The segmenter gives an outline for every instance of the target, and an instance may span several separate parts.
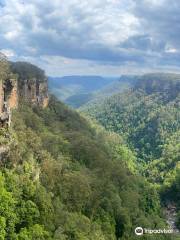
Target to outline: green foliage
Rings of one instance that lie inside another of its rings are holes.
[[[180,114],[180,79],[179,75],[149,74],[137,79],[134,89],[121,94],[117,94],[96,105],[88,105],[83,110],[91,116],[96,119],[108,130],[118,133],[124,138],[131,149],[137,152],[137,155],[139,166],[143,167],[142,171],[153,181],[162,182],[168,177],[178,163],[179,159],[179,146]]]
[[[20,240],[35,240],[33,239],[42,240],[51,240],[49,233],[46,231],[45,231],[43,227],[37,224],[33,226],[27,229],[27,228],[22,229],[19,234],[17,239]]]
[[[0,240],[4,240],[5,239],[6,231],[6,219],[4,217],[0,217]]]
[[[24,240],[28,239],[83,240],[97,240],[134,239],[134,228],[144,223],[146,227],[167,226],[161,215],[160,199],[156,191],[143,177],[139,177],[134,174],[137,170],[135,166],[136,158],[118,135],[105,132],[103,128],[99,127],[65,106],[52,97],[48,109],[32,108],[25,105],[20,106],[13,116],[13,123],[11,131],[14,141],[11,141],[9,154],[5,158],[6,165],[2,166],[2,172],[0,184],[0,202],[1,222],[0,235],[1,239],[13,239]]]
[[[16,74],[18,74],[18,82],[20,82],[26,80],[33,81],[34,78],[38,79],[40,81],[44,81],[45,77],[45,75],[44,71],[39,68],[38,67],[27,62],[11,62],[11,66],[10,67],[12,72]]]
[[[7,79],[10,73],[10,66],[6,57],[3,53],[0,52],[0,80],[3,81]]]
[[[148,74],[141,77],[137,78],[134,88],[124,93],[119,93],[109,98],[107,98],[102,102],[96,102],[96,104],[88,104],[83,108],[81,110],[95,119],[100,123],[108,130],[119,134],[124,139],[131,150],[136,153],[137,159],[134,159],[130,165],[136,164],[139,173],[145,176],[154,186],[160,192],[163,203],[165,205],[172,201],[178,211],[180,208],[180,198],[179,191],[180,187],[179,183],[180,155],[180,75],[176,74]],[[150,211],[147,209],[157,209],[156,205],[153,208],[152,196],[147,198],[145,212]],[[179,228],[179,211],[177,217],[177,225]],[[136,199],[133,194],[129,199]],[[147,226],[149,224],[144,220],[143,220],[141,226],[145,221]],[[130,168],[132,172],[134,168]],[[128,198],[126,200],[128,203]]]

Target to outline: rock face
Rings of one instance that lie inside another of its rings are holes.
[[[13,109],[17,107],[18,103],[18,97],[17,80],[16,76],[11,73],[9,68],[9,64],[4,56],[1,55],[0,58],[0,126],[3,127],[10,125],[11,119],[11,109]]]
[[[11,85],[11,87],[7,101],[10,109],[13,109],[18,107],[18,94],[17,83],[17,79],[15,78],[16,79],[11,79],[8,81]]]
[[[45,75],[44,71],[33,65],[25,62],[20,62],[12,63],[9,67],[7,60],[3,58],[0,58],[0,127],[5,127],[10,125],[11,121],[11,113],[12,109],[18,108],[18,103],[22,100],[31,104],[40,106],[44,108],[47,107],[49,100],[48,93],[48,89],[47,78]]]
[[[143,90],[146,94],[161,93],[165,93],[166,97],[170,101],[174,99],[179,95],[180,89],[180,74],[176,74],[160,73],[154,73],[150,74],[146,74],[140,77],[137,77],[136,80],[134,88]]]
[[[171,228],[174,232],[175,233],[179,233],[179,231],[176,225],[177,209],[175,204],[173,203],[168,203],[166,208],[165,210],[165,214],[167,222],[168,226],[169,224],[170,230]]]
[[[34,105],[38,105],[44,108],[45,107],[47,107],[49,101],[47,84],[47,80],[45,79],[44,78],[44,82],[39,82],[39,79],[34,78],[30,81],[27,79],[24,80],[23,83],[18,84],[19,86],[19,96],[27,102],[31,103]]]
[[[14,74],[17,74],[18,78],[18,94],[20,98],[29,103],[43,107],[47,107],[49,100],[48,93],[48,89],[47,78],[45,75],[44,71],[37,67],[29,63],[23,62],[17,62],[11,64],[11,69]]]
[[[8,133],[8,129],[11,123],[11,113],[13,109],[17,108],[20,101],[22,100],[31,104],[39,106],[43,108],[47,107],[49,101],[48,94],[47,78],[42,70],[35,66],[28,63],[19,62],[10,64],[7,60],[5,56],[0,53],[0,135],[1,139],[0,144],[0,164],[4,157],[9,151],[9,146],[11,143],[11,138]]]

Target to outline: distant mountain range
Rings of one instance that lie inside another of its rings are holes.
[[[78,108],[87,103],[96,101],[105,97],[113,95],[115,93],[120,92],[130,87],[134,82],[135,77],[133,76],[110,77],[92,76],[67,76],[63,77],[58,77],[54,78],[49,76],[49,88],[52,93],[59,99],[69,105],[75,108]]]

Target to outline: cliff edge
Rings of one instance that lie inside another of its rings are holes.
[[[11,119],[11,110],[17,108],[20,100],[22,100],[31,104],[39,106],[43,108],[47,107],[49,100],[48,93],[48,89],[47,78],[43,70],[29,63],[25,62],[17,62],[9,63],[7,59],[4,55],[0,53],[0,127],[6,127],[10,125]]]
[[[47,82],[48,82],[45,72],[36,66],[26,62],[14,62],[16,63],[11,63],[11,69],[12,73],[17,75],[18,89],[18,93],[20,98],[27,102],[44,107],[42,108],[47,107],[49,101],[48,92],[48,86]]]

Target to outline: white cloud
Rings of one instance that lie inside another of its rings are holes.
[[[10,57],[15,57],[15,52],[13,50],[9,49],[0,49],[0,53],[1,52],[5,55],[7,56],[5,57],[12,58]]]
[[[4,34],[5,39],[6,39],[10,41],[17,39],[19,36],[19,32],[15,30],[7,32]]]
[[[166,44],[165,48],[165,52],[168,53],[176,53],[179,51],[177,49],[169,44]]]
[[[180,46],[179,23],[180,19],[179,15],[180,3],[178,0],[172,0],[171,6],[167,0],[74,0],[55,0],[51,1],[47,0],[5,0],[5,6],[0,8],[0,47],[6,50],[9,49],[14,52],[8,55],[17,59],[28,59],[39,65],[44,66],[49,73],[72,72],[91,72],[100,70],[107,72],[118,71],[124,67],[134,71],[140,67],[145,69],[160,65],[170,65],[179,66],[180,59],[179,52]],[[45,57],[55,62],[54,63],[45,61]],[[176,55],[175,59],[172,58]]]
[[[69,45],[73,41],[76,43],[81,41],[85,46],[87,42],[106,45],[115,45],[123,41],[134,34],[137,33],[136,28],[138,24],[138,21],[133,14],[127,12],[124,8],[125,4],[127,5],[133,1],[121,0],[123,1],[94,0],[90,1],[86,0],[74,0],[38,1],[30,0],[32,1],[7,0],[6,5],[1,11],[1,21],[0,25],[3,30],[5,38],[10,41],[22,34],[22,38],[28,40],[29,35],[34,34],[42,34],[48,33],[52,35],[48,38],[54,38],[63,41],[69,41]],[[45,10],[43,6],[47,6]]]
[[[153,5],[157,6],[161,6],[166,0],[145,0],[145,3],[149,4],[150,6]]]

